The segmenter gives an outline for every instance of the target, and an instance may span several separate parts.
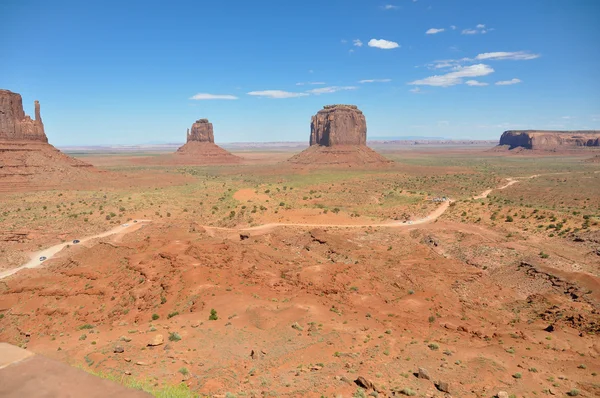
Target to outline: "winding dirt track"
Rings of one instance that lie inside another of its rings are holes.
[[[382,223],[372,224],[313,224],[291,223],[272,223],[246,228],[230,228],[207,226],[201,226],[210,231],[225,231],[234,232],[238,231],[266,233],[278,227],[287,226],[316,228],[316,227],[357,228],[380,227],[396,228],[405,227],[428,223],[437,219],[448,209],[452,200],[444,202],[428,215],[421,219],[410,222],[396,221],[390,221]],[[30,254],[30,261],[23,265],[0,273],[0,280],[12,275],[23,269],[39,267],[46,261],[52,258],[64,248],[72,244],[72,242],[66,242],[45,249],[41,251]],[[143,224],[151,222],[151,220],[136,220],[136,223],[124,224],[105,232],[80,239],[80,244],[90,240],[118,234],[125,234],[140,228]],[[506,178],[507,184],[497,188],[489,189],[472,198],[476,200],[486,198],[494,189],[503,190],[521,181],[521,179],[510,178]],[[531,179],[539,176],[540,174],[522,178],[523,179]],[[41,257],[45,257],[44,261],[40,261]]]

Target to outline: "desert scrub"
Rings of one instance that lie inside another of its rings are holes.
[[[178,311],[174,311],[176,312],[169,313],[167,317],[169,319],[180,314],[179,313]]]
[[[157,320],[159,319],[159,315],[155,313],[155,314],[152,315],[152,320]]]
[[[182,339],[180,335],[176,332],[171,332],[169,335],[169,341],[171,341],[176,342],[181,340]]]
[[[209,320],[218,320],[218,318],[217,311],[215,309],[211,309],[210,313]]]
[[[434,351],[439,349],[439,345],[435,343],[430,343],[428,346],[430,349]]]

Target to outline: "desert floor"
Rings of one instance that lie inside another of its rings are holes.
[[[297,169],[284,162],[295,153],[286,149],[234,151],[245,160],[241,165],[205,166],[168,165],[161,161],[164,153],[81,152],[70,154],[105,171],[106,184],[71,185],[68,180],[51,189],[0,191],[0,339],[97,374],[151,389],[180,384],[190,396],[240,396],[345,397],[410,395],[423,396],[492,397],[503,391],[516,397],[580,395],[589,398],[600,394],[600,164],[585,161],[596,153],[540,155],[535,153],[501,154],[486,147],[424,146],[374,148],[396,163],[374,170],[341,167]],[[63,246],[39,265],[38,253],[59,244]],[[36,266],[8,275],[11,270],[29,263]]]

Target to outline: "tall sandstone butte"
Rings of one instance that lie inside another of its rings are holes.
[[[537,150],[548,150],[575,149],[585,147],[593,147],[600,148],[600,131],[596,130],[574,131],[554,131],[532,130],[510,130],[504,132],[500,139],[499,146],[506,146],[510,149],[521,148]]]
[[[238,163],[243,159],[232,154],[214,143],[214,138],[213,125],[206,119],[198,119],[187,132],[186,144],[181,147],[177,150],[175,158],[170,158],[170,161],[179,164],[219,164]]]
[[[82,161],[67,156],[48,143],[40,113],[40,103],[35,100],[35,119],[33,120],[24,113],[21,95],[7,90],[0,89],[0,192],[6,191],[27,190],[65,185],[71,186],[75,182],[82,182],[89,183],[94,180],[92,172],[98,172],[92,166]]]
[[[311,128],[310,145],[332,146],[339,145],[366,145],[366,139],[367,131],[366,120],[362,112],[354,105],[327,105],[311,118]]]
[[[191,132],[188,128],[187,137],[187,142],[193,141],[214,143],[214,139],[213,126],[207,119],[199,119],[191,126]]]
[[[326,105],[311,118],[310,148],[290,158],[288,162],[301,167],[323,166],[360,167],[377,167],[390,164],[392,162],[366,146],[366,140],[367,128],[365,116],[355,105]]]
[[[44,127],[40,113],[40,105],[38,101],[35,101],[35,119],[33,120],[24,112],[21,94],[2,89],[0,92],[0,141],[31,141],[47,143],[48,140],[45,134]]]

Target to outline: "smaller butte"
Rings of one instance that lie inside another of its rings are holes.
[[[546,151],[579,150],[587,148],[592,149],[600,149],[600,130],[560,131],[530,130],[510,130],[504,132],[501,137],[498,146],[496,150],[506,149],[513,150],[535,150]]]
[[[311,122],[310,147],[287,161],[295,166],[318,167],[322,166],[339,167],[378,167],[390,165],[392,162],[371,149],[366,145],[367,135],[367,128],[365,116],[355,105],[326,105],[312,117]]]
[[[187,132],[187,142],[175,152],[176,160],[177,163],[196,164],[227,164],[238,163],[243,160],[239,157],[234,155],[214,143],[214,138],[213,125],[206,119],[198,119]]]

